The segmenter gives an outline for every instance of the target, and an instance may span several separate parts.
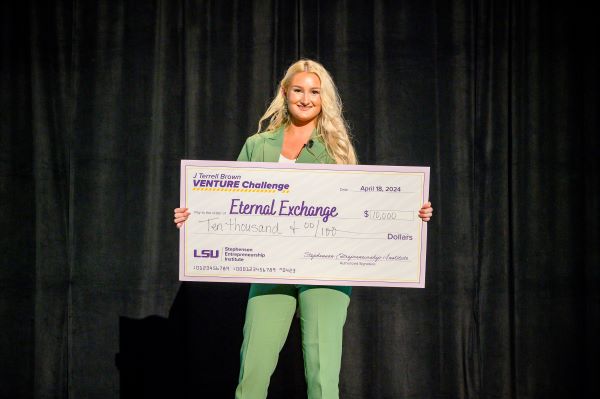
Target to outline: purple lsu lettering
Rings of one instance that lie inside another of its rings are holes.
[[[213,250],[205,249],[197,250],[199,249],[194,249],[193,253],[195,258],[218,258],[219,256],[219,250]]]

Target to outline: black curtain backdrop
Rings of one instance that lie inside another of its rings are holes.
[[[331,71],[339,87],[362,164],[431,165],[431,199],[437,212],[429,227],[426,289],[354,288],[345,334],[341,392],[342,398],[589,398],[599,394],[599,248],[598,31],[597,14],[580,4],[533,1],[276,1],[62,1],[3,2],[0,6],[0,101],[0,398],[137,398],[141,397],[232,398],[237,375],[247,284],[178,283],[178,233],[170,218],[179,201],[179,159],[233,160],[272,96],[286,66],[301,56],[317,59]],[[295,321],[270,390],[270,398],[304,398],[305,391],[298,327]]]

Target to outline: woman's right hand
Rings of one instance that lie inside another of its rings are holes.
[[[188,218],[190,214],[190,213],[187,208],[175,208],[174,211],[174,223],[176,224],[177,228],[180,228]]]

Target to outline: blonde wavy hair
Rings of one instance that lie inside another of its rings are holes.
[[[276,95],[265,112],[259,120],[257,133],[263,131],[263,122],[268,121],[267,131],[276,130],[282,126],[287,127],[291,122],[287,108],[286,99],[283,92],[287,90],[294,75],[300,72],[308,72],[316,74],[322,83],[320,93],[322,105],[321,112],[317,118],[316,128],[318,136],[322,138],[329,155],[339,164],[357,164],[357,157],[348,130],[347,124],[342,114],[342,103],[335,85],[329,73],[320,63],[307,59],[302,59],[292,64],[286,72],[277,89]]]

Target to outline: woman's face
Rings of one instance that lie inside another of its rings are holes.
[[[292,122],[297,125],[305,125],[309,123],[315,123],[317,118],[321,111],[321,83],[319,78],[316,74],[309,72],[299,72],[293,76],[287,90],[283,90],[286,98],[288,109]]]

